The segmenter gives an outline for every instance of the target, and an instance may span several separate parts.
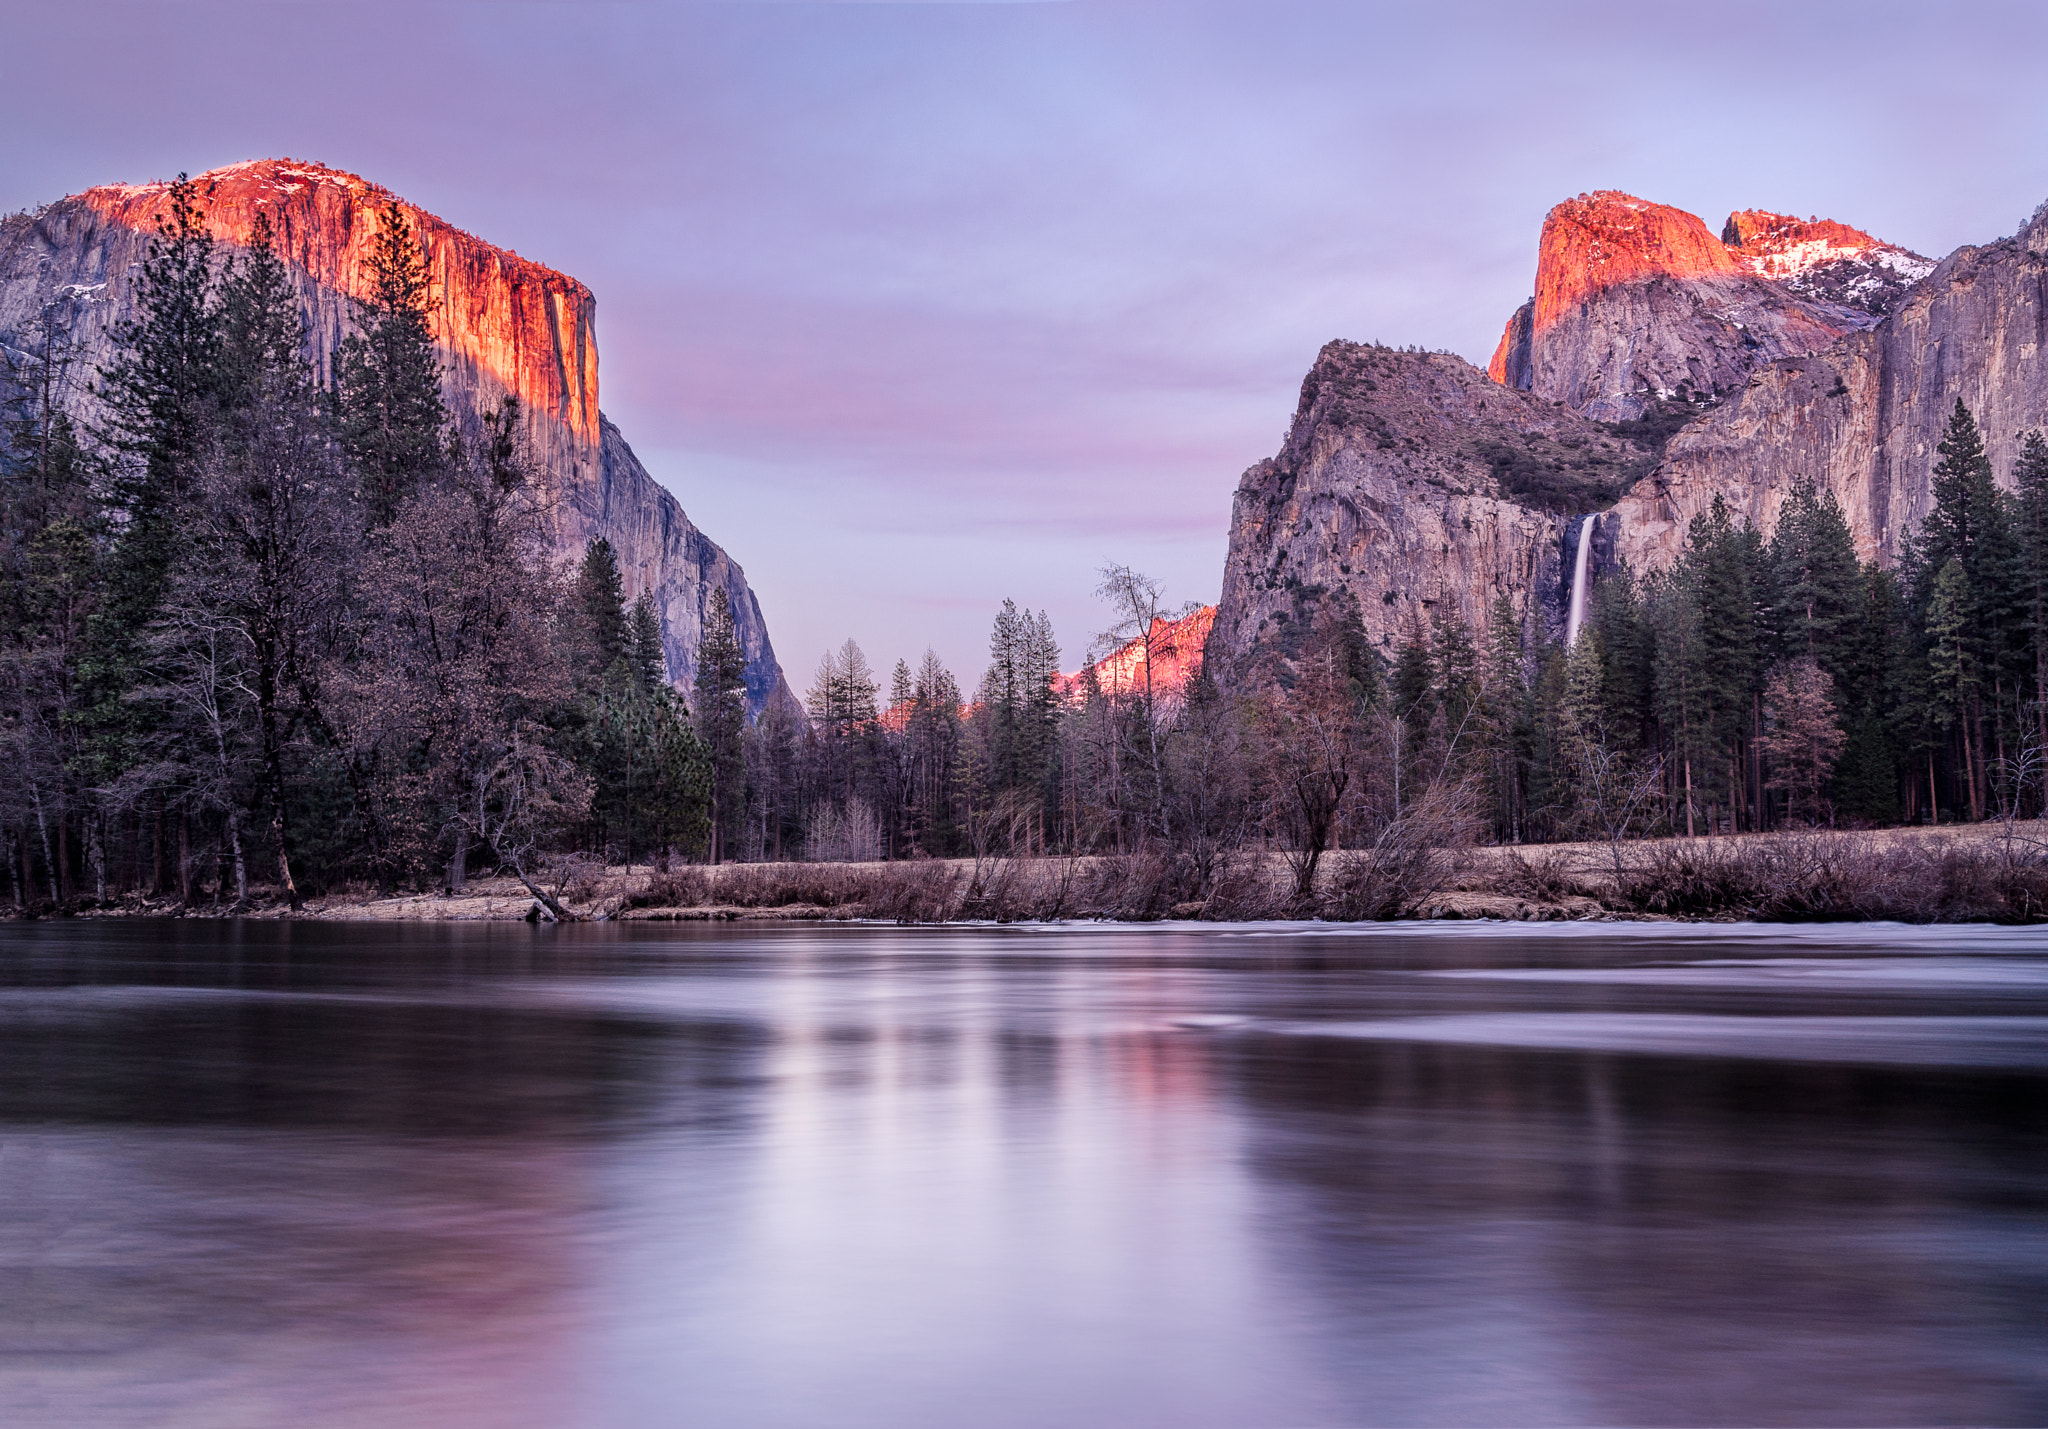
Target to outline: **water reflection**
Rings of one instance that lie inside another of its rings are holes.
[[[582,1425],[909,1424],[2035,1423],[2048,1417],[2047,962],[2031,933],[1990,930],[1491,930],[351,928],[185,924],[10,927],[0,967],[0,1421],[24,1424]]]

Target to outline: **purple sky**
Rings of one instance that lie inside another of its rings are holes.
[[[875,3],[110,4],[0,0],[0,209],[22,208],[92,185],[287,153],[360,172],[463,227],[585,280],[599,296],[603,406],[692,517],[746,567],[791,680],[802,689],[825,648],[854,636],[880,671],[932,644],[968,684],[984,664],[989,617],[1005,595],[1051,611],[1071,668],[1104,616],[1090,596],[1098,564],[1123,560],[1164,579],[1174,599],[1215,599],[1236,477],[1276,448],[1315,349],[1333,336],[1449,348],[1484,364],[1507,314],[1529,293],[1541,216],[1560,197],[1607,186],[1692,209],[1714,226],[1738,206],[1831,216],[1932,255],[2009,233],[2048,193],[2048,17],[2038,5],[1686,5],[1407,4]]]

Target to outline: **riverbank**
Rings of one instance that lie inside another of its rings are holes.
[[[670,869],[580,866],[549,889],[564,911],[579,921],[661,921],[726,919],[948,921],[1378,919],[2005,922],[2048,922],[2048,822],[1933,829],[1787,832],[1710,838],[1443,849],[1402,847],[1325,854],[1311,899],[1299,899],[1292,867],[1282,854],[1247,855],[1220,862],[1201,901],[1179,898],[1187,874],[1162,855],[924,860],[887,863],[682,865]],[[306,901],[295,913],[265,889],[240,906],[142,898],[77,910],[77,916],[206,916],[383,922],[548,920],[555,916],[514,878],[485,878],[457,894],[346,890]]]

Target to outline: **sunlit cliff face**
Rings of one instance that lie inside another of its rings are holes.
[[[1843,224],[1750,209],[1732,214],[1717,238],[1696,215],[1612,190],[1567,199],[1547,214],[1540,239],[1534,297],[1510,318],[1487,372],[1497,383],[1526,390],[1603,421],[1638,417],[1648,401],[1686,390],[1703,397],[1733,391],[1759,362],[1814,353],[1877,322],[1934,266],[1931,261]]]
[[[1652,203],[1619,192],[1602,191],[1561,202],[1546,217],[1540,244],[1533,319],[1539,332],[1596,292],[1621,283],[1657,275],[1687,279],[1738,272],[1740,264],[1698,217],[1673,207]]]
[[[594,296],[581,282],[481,240],[402,200],[399,207],[426,250],[436,338],[453,353],[493,376],[535,413],[553,417],[584,443],[599,441],[599,401]],[[259,213],[268,213],[279,255],[323,287],[351,297],[368,296],[368,259],[392,193],[353,174],[291,159],[266,159],[231,165],[197,177],[205,223],[216,240],[246,246]],[[94,187],[79,197],[110,222],[149,232],[168,208],[169,183]],[[312,349],[323,358],[340,339],[342,314],[314,306],[314,330]]]
[[[1933,260],[1880,240],[1858,229],[1830,220],[1798,218],[1762,210],[1746,210],[1730,214],[1721,236],[1747,269],[1761,277],[1784,283],[1791,291],[1816,300],[1844,303],[1878,313],[1888,311],[1904,288],[1926,277],[1935,267]]]
[[[1141,693],[1145,690],[1149,644],[1151,655],[1151,692],[1154,699],[1177,699],[1201,670],[1204,649],[1217,613],[1217,606],[1203,605],[1177,621],[1158,619],[1153,622],[1149,640],[1137,636],[1081,671],[1056,677],[1053,688],[1064,699],[1081,695],[1086,674],[1092,668],[1101,689],[1108,693]]]

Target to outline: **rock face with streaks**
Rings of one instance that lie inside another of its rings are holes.
[[[753,710],[774,699],[796,705],[781,675],[758,604],[739,566],[690,522],[677,501],[650,476],[599,407],[595,298],[581,282],[474,237],[409,204],[399,204],[427,257],[434,333],[444,358],[444,393],[456,422],[470,426],[508,394],[521,398],[533,453],[545,474],[559,550],[572,559],[599,535],[615,546],[628,596],[650,590],[660,615],[671,680],[688,684],[713,590],[726,589],[748,662],[747,683]],[[128,284],[167,205],[168,184],[106,185],[0,221],[0,334],[16,330],[52,301],[64,307],[79,344],[72,403],[90,406],[83,384],[95,367],[113,360],[112,326],[129,313]],[[276,247],[299,287],[313,358],[325,377],[332,352],[352,323],[352,299],[367,293],[367,261],[392,193],[353,174],[288,159],[239,163],[199,177],[206,225],[223,245],[246,246],[259,213],[268,214]]]
[[[1604,190],[1553,207],[1542,227],[1534,297],[1510,319],[1488,372],[1496,380],[1608,422],[1635,419],[1660,400],[1680,396],[1707,398],[1735,389],[1762,362],[1824,350],[1846,334],[1868,328],[1932,263],[1843,225],[1753,211],[1732,215],[1719,239],[1689,212]]]
[[[2023,433],[2048,426],[2048,213],[2042,211],[2011,238],[1955,251],[1899,299],[1882,320],[1821,352],[1760,366],[1737,393],[1671,439],[1664,464],[1617,505],[1621,557],[1636,569],[1659,569],[1677,556],[1689,520],[1720,494],[1739,514],[1769,531],[1785,498],[1799,480],[1812,479],[1833,491],[1842,505],[1863,556],[1888,562],[1897,557],[1901,535],[1917,528],[1930,508],[1935,446],[1958,397],[1975,413],[2000,483],[2007,485]]]
[[[1239,671],[1265,654],[1286,655],[1297,649],[1316,615],[1336,601],[1353,600],[1374,645],[1388,650],[1437,611],[1455,612],[1474,630],[1484,627],[1496,597],[1507,594],[1527,629],[1553,635],[1561,632],[1575,518],[1608,504],[1654,464],[1654,454],[1555,404],[1504,386],[1456,356],[1334,342],[1325,346],[1304,383],[1290,431],[1280,453],[1245,472],[1236,494],[1222,592],[1209,650]]]

